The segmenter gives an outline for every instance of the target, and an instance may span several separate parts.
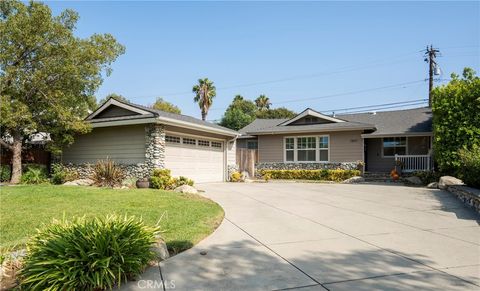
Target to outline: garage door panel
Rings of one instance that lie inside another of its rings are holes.
[[[205,148],[192,145],[191,147],[171,144],[167,143],[165,155],[165,164],[166,168],[171,170],[173,176],[185,176],[197,182],[214,182],[223,181],[224,169],[224,155],[223,151],[216,148]]]

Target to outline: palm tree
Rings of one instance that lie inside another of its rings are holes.
[[[206,121],[206,117],[209,109],[213,103],[213,99],[216,95],[216,89],[212,82],[207,78],[199,79],[197,85],[193,86],[192,90],[196,95],[193,101],[198,103],[201,110],[202,120]]]
[[[270,105],[272,104],[267,96],[262,94],[255,100],[255,103],[258,109],[262,111],[265,110],[270,109]]]

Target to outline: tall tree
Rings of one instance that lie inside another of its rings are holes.
[[[100,100],[98,104],[99,106],[106,102],[107,100],[111,98],[115,99],[119,101],[128,102],[130,102],[129,99],[128,99],[122,95],[114,93],[110,93],[104,98]]]
[[[212,81],[207,78],[197,80],[198,84],[193,86],[192,92],[196,94],[194,98],[194,102],[198,103],[201,110],[202,121],[203,119],[205,122],[208,112],[208,111],[212,104],[213,103],[213,99],[216,95],[216,89]]]
[[[96,35],[83,39],[74,36],[74,31],[79,15],[71,10],[66,10],[54,17],[49,7],[44,4],[32,1],[27,4],[14,0],[0,1],[0,87],[1,109],[0,129],[2,134],[0,144],[13,152],[12,176],[11,183],[18,183],[22,173],[21,151],[26,141],[34,134],[40,132],[48,132],[52,140],[48,147],[58,152],[62,145],[72,143],[74,134],[86,132],[90,129],[83,121],[91,104],[95,92],[101,84],[103,71],[108,76],[111,72],[110,64],[125,50],[110,34]]]
[[[258,110],[262,111],[270,109],[271,104],[270,100],[267,96],[262,94],[255,100],[256,107],[257,105]]]
[[[460,171],[463,165],[460,155],[461,150],[474,152],[480,150],[480,79],[472,68],[465,68],[463,72],[463,78],[455,74],[450,75],[452,79],[447,85],[436,87],[432,92],[433,131],[434,133],[433,143],[435,158],[440,171],[449,174],[464,176],[465,174]],[[480,157],[477,157],[477,162],[480,166]],[[480,186],[480,176],[478,183]]]
[[[255,103],[249,100],[245,100],[241,95],[236,95],[227,109],[224,114],[220,122],[220,126],[221,125],[234,130],[238,130],[244,127],[253,121],[255,117],[257,110]]]
[[[156,100],[156,101],[151,107],[155,109],[163,111],[172,113],[181,114],[181,112],[180,108],[173,104],[169,102],[164,100],[162,97],[158,97]]]
[[[297,115],[297,113],[284,107],[280,107],[278,108],[265,110],[261,111],[257,111],[257,115],[256,113],[257,118],[268,119],[292,118]]]

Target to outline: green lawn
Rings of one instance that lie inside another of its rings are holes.
[[[142,218],[148,225],[154,225],[158,222],[164,232],[163,236],[172,251],[178,252],[190,247],[212,232],[222,220],[224,212],[218,204],[196,195],[188,195],[152,189],[113,189],[90,187],[42,185],[38,186],[0,186],[0,247],[22,247],[28,239],[42,224],[51,222],[53,218],[59,219],[83,216],[91,217],[115,213],[121,215],[127,214]]]

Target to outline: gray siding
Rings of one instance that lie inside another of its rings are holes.
[[[367,171],[374,172],[388,172],[392,170],[395,166],[395,162],[394,157],[383,157],[383,138],[373,138],[371,139],[365,139],[367,151],[366,165]],[[407,154],[412,155],[424,155],[428,154],[430,147],[430,136],[420,136],[416,137],[407,137]]]
[[[140,114],[114,105],[110,105],[110,106],[96,116],[95,115],[94,119],[101,118],[118,117],[125,116],[140,115]]]
[[[89,133],[83,135],[77,136],[74,143],[70,146],[65,148],[63,152],[62,159],[64,163],[82,164],[85,163],[94,163],[99,160],[108,158],[122,164],[133,164],[145,162],[145,125],[134,125],[132,126],[122,126],[99,128],[95,128]]]
[[[330,162],[350,162],[363,160],[363,144],[361,136],[362,131],[345,131],[347,132],[313,133],[278,135],[262,135],[258,136],[259,162],[284,162],[284,136],[304,136],[323,135],[327,134],[330,135]]]

